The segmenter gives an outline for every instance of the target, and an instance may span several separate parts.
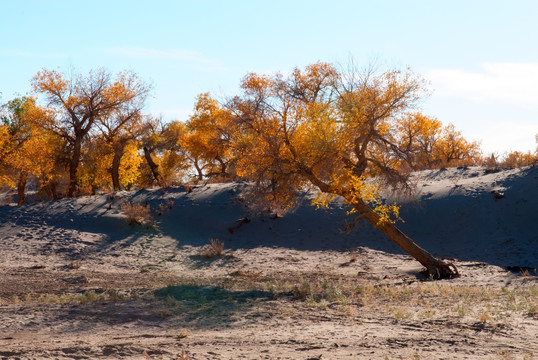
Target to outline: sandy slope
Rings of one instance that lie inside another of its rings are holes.
[[[343,284],[388,284],[413,289],[429,283],[420,274],[421,266],[368,224],[359,224],[352,233],[343,233],[347,208],[337,201],[330,209],[316,210],[309,203],[310,194],[306,194],[302,205],[283,218],[252,217],[238,201],[244,184],[208,184],[187,192],[182,188],[119,193],[113,201],[103,195],[0,208],[0,358],[172,358],[184,352],[197,359],[264,358],[300,359],[317,358],[501,358],[538,356],[538,318],[523,311],[498,316],[504,320],[479,320],[480,309],[455,318],[450,307],[426,317],[425,306],[443,296],[412,295],[403,317],[397,314],[402,304],[394,299],[380,303],[364,301],[309,304],[290,292],[286,285],[306,279],[333,279]],[[487,173],[483,168],[453,169],[420,172],[412,176],[418,192],[411,198],[397,199],[402,205],[402,230],[436,256],[454,259],[463,277],[438,283],[501,290],[535,286],[538,263],[538,168]],[[125,223],[120,204],[126,200],[150,205],[155,214],[162,209],[152,228],[130,227]],[[199,255],[212,237],[225,241],[225,255],[208,260]],[[248,224],[236,221],[248,216]]]

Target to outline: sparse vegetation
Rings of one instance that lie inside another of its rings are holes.
[[[203,248],[202,255],[205,258],[212,258],[220,256],[223,254],[224,246],[224,242],[219,240],[220,239],[210,239],[210,243]]]
[[[538,321],[538,287],[523,277],[519,285],[499,287],[489,286],[455,285],[450,283],[422,282],[392,284],[373,281],[357,281],[356,277],[330,276],[302,276],[266,277],[261,274],[239,271],[232,272],[227,276],[191,277],[179,276],[163,270],[143,275],[152,279],[151,288],[144,287],[128,290],[89,288],[81,292],[29,294],[20,293],[8,298],[0,298],[0,305],[37,308],[43,311],[45,305],[78,304],[84,306],[76,311],[88,311],[92,314],[101,314],[100,308],[105,305],[114,306],[115,311],[130,311],[134,305],[138,311],[159,321],[166,321],[179,317],[193,321],[202,321],[211,318],[224,324],[232,323],[241,319],[258,319],[277,316],[282,320],[288,317],[296,318],[331,319],[350,324],[366,321],[386,322],[387,326],[413,326],[418,323],[433,326],[437,329],[454,328],[488,333],[505,332],[523,320]],[[187,327],[169,334],[178,340],[195,337]],[[192,356],[185,352],[181,356]]]
[[[382,308],[384,312],[391,314],[398,320],[413,318],[434,318],[441,314],[447,314],[455,318],[474,318],[483,323],[501,323],[512,314],[517,313],[527,316],[536,317],[538,304],[538,288],[534,285],[512,288],[496,288],[480,286],[470,286],[438,285],[433,283],[412,285],[378,285],[371,283],[363,283],[357,284],[349,279],[301,279],[297,284],[287,283],[273,283],[264,285],[264,289],[279,289],[280,294],[290,292],[294,293],[294,298],[305,302],[306,305],[320,308],[335,307],[344,312],[348,312],[348,305],[370,309],[375,308]]]
[[[160,203],[156,212],[158,216],[162,216],[164,214],[168,211],[172,209],[173,209],[174,203],[174,201],[170,199],[170,200]]]
[[[498,288],[486,286],[476,286],[429,283],[418,283],[407,285],[378,284],[370,282],[357,282],[351,278],[301,278],[294,281],[290,279],[267,279],[261,276],[234,276],[234,281],[230,282],[227,278],[185,279],[176,279],[176,284],[194,285],[199,287],[212,286],[232,291],[264,291],[272,299],[288,299],[296,306],[313,307],[320,310],[335,311],[352,316],[356,313],[356,308],[362,311],[381,311],[399,321],[423,319],[450,319],[450,321],[478,322],[494,326],[501,326],[516,314],[538,319],[538,287],[532,284],[523,286]],[[175,297],[164,297],[165,302],[172,307],[178,307],[182,300]]]
[[[151,226],[152,222],[152,218],[150,206],[148,203],[146,206],[138,203],[134,203],[126,202],[121,206],[121,208],[125,215],[127,223],[131,226],[140,225]]]
[[[529,152],[525,153],[517,151],[513,151],[506,155],[503,160],[500,164],[501,167],[506,168],[516,168],[535,165],[538,163],[538,154],[534,155]]]
[[[233,282],[228,278],[187,278],[168,275],[156,278],[156,285],[161,283],[169,288],[184,287],[184,293],[171,292],[161,297],[166,305],[174,309],[184,308],[184,300],[199,309],[212,309],[219,301],[229,299],[226,291],[239,292],[259,292],[270,298],[292,301],[293,306],[303,306],[330,311],[335,311],[353,316],[359,308],[363,311],[382,311],[396,320],[449,318],[453,321],[474,321],[494,326],[502,325],[516,314],[533,318],[538,320],[538,287],[532,284],[515,287],[501,287],[458,285],[431,283],[418,283],[407,285],[378,284],[370,282],[357,282],[352,278],[301,278],[296,280],[290,279],[265,278],[259,274],[237,272],[232,274]],[[15,295],[10,299],[1,299],[1,304],[14,304],[34,302],[41,303],[74,303],[115,302],[138,299],[145,301],[155,301],[155,297],[148,292],[122,292],[112,289],[105,290],[89,289],[81,293],[43,294],[38,295],[26,294]],[[222,248],[222,243],[215,240],[217,250]]]
[[[80,269],[81,265],[80,261],[78,260],[74,260],[69,263],[69,268],[74,269]]]
[[[87,304],[99,302],[118,302],[127,300],[133,298],[129,295],[115,290],[108,290],[104,291],[101,289],[97,292],[94,288],[83,292],[79,292],[73,293],[74,292],[55,293],[35,294],[15,295],[10,299],[0,299],[0,305],[28,303],[49,304],[59,304],[74,303]]]

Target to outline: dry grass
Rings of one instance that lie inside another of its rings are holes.
[[[152,220],[151,209],[148,203],[145,207],[141,204],[137,203],[131,204],[130,202],[126,202],[120,207],[125,214],[127,223],[132,226],[139,225],[152,226]]]
[[[105,303],[125,301],[151,310],[151,315],[159,319],[182,317],[189,320],[218,316],[219,321],[241,321],[245,315],[262,314],[270,316],[317,319],[337,319],[344,322],[357,323],[374,319],[389,326],[404,326],[427,323],[432,328],[467,329],[471,331],[492,333],[514,331],[522,321],[538,321],[538,288],[532,279],[521,283],[517,286],[486,286],[460,285],[449,282],[424,282],[385,284],[373,281],[361,281],[354,277],[308,274],[302,278],[293,275],[277,277],[237,270],[224,276],[190,277],[163,270],[152,272],[150,283],[139,284],[133,290],[116,290],[92,289],[79,293],[51,294],[19,294],[11,299],[0,300],[0,304],[20,304],[42,309],[49,304],[74,303],[85,304],[85,308],[92,309]],[[173,334],[178,339],[197,337],[188,330],[176,329]],[[174,354],[178,359],[189,359],[196,354],[186,352]],[[499,358],[510,358],[512,352],[498,353]],[[417,353],[408,358],[430,358],[425,354]],[[157,292],[169,286],[171,292]],[[532,353],[526,353],[524,359],[532,359]],[[213,239],[215,244],[223,242]]]
[[[28,294],[19,296],[15,295],[9,299],[0,300],[0,304],[4,305],[11,304],[31,303],[50,304],[63,304],[76,303],[83,304],[99,302],[118,302],[127,300],[132,297],[116,290],[99,291],[99,293],[94,290],[88,290],[82,293],[71,293],[47,294],[49,293],[41,294]]]
[[[236,271],[223,278],[177,278],[167,281],[175,286],[184,285],[203,287],[208,286],[234,292],[261,290],[268,297],[285,304],[290,313],[294,313],[311,310],[334,313],[353,319],[365,313],[373,313],[396,322],[409,322],[424,321],[454,324],[475,328],[487,329],[491,331],[518,323],[523,317],[538,320],[538,287],[534,284],[529,283],[511,287],[476,286],[434,282],[417,282],[410,284],[382,284],[371,282],[359,282],[354,278],[326,278],[314,276],[310,278],[267,278],[260,274],[251,275]],[[164,303],[172,309],[180,308],[184,311],[188,309],[181,299],[165,298]],[[224,299],[215,299],[208,301],[204,305],[214,311]]]
[[[517,286],[504,287],[462,285],[457,285],[446,282],[417,282],[410,284],[381,284],[373,282],[358,282],[356,278],[314,276],[306,278],[268,278],[259,273],[235,271],[224,277],[189,278],[166,273],[152,275],[154,288],[184,285],[198,287],[208,286],[229,291],[262,291],[269,297],[287,303],[297,311],[308,308],[338,312],[353,318],[356,314],[370,311],[387,316],[399,322],[412,321],[434,321],[438,320],[476,324],[491,327],[503,326],[512,323],[518,316],[538,320],[538,287],[532,282],[525,282]],[[20,293],[9,298],[0,299],[0,304],[7,304],[33,302],[44,303],[89,303],[101,301],[112,302],[134,299],[138,294],[110,289],[94,290],[90,289],[82,293],[44,294],[39,295]],[[220,256],[223,252],[223,242],[213,238],[211,243],[206,246],[203,255],[209,257]],[[170,298],[165,301],[169,307],[175,307],[178,299]],[[155,301],[155,298],[149,298],[145,301]]]
[[[221,256],[223,254],[224,246],[224,242],[219,240],[220,239],[211,239],[209,244],[205,246],[202,252],[201,256],[202,256],[209,259],[210,258]]]
[[[185,350],[183,349],[182,348],[182,352],[177,359],[178,360],[193,360],[194,358],[188,355],[187,354]]]
[[[515,287],[464,286],[430,282],[414,284],[382,285],[365,282],[358,283],[352,279],[332,279],[314,278],[312,279],[301,279],[297,282],[271,280],[263,283],[263,289],[272,293],[278,298],[282,294],[293,294],[293,299],[302,301],[307,307],[314,307],[318,309],[335,309],[344,313],[354,314],[353,309],[361,308],[364,310],[381,311],[398,321],[428,319],[445,319],[450,318],[460,321],[500,326],[510,321],[511,317],[515,314],[538,319],[538,287],[533,284]]]
[[[68,266],[71,269],[79,269],[81,268],[81,264],[79,260],[74,260],[70,262]]]
[[[157,211],[156,211],[158,216],[162,216],[164,214],[168,211],[172,209],[173,209],[174,203],[174,201],[173,200],[170,200],[163,202],[158,206]]]

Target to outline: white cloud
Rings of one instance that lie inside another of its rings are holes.
[[[66,55],[61,53],[55,53],[37,52],[33,52],[15,49],[0,49],[0,55],[2,56],[15,57],[38,58],[57,58],[66,57]]]
[[[162,110],[158,109],[150,109],[150,111],[154,116],[158,118],[162,118],[165,122],[174,121],[172,120],[186,121],[192,115],[193,111],[192,109],[188,110],[189,109],[168,109]]]
[[[538,122],[534,124],[511,122],[506,121],[494,124],[484,130],[481,141],[481,146],[485,154],[494,152],[501,155],[514,151],[518,151],[525,152],[529,151],[533,152],[536,149],[535,136],[538,132]]]
[[[228,69],[217,60],[211,59],[196,51],[181,49],[162,50],[149,48],[129,47],[122,47],[118,48],[111,48],[103,49],[103,51],[109,54],[135,58],[165,59],[176,60],[191,63],[199,70],[212,71],[228,71]]]
[[[482,63],[482,71],[477,72],[454,69],[433,69],[425,75],[432,83],[435,92],[433,96],[439,96],[463,98],[476,102],[482,102],[500,101],[520,105],[538,106],[538,63]]]

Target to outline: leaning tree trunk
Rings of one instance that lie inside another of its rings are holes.
[[[194,166],[197,171],[198,175],[198,181],[202,181],[203,179],[203,174],[202,170],[199,165],[197,159],[195,159],[194,162]]]
[[[162,178],[158,170],[158,166],[152,159],[150,150],[145,146],[143,148],[145,158],[150,168],[155,180],[160,184]]]
[[[380,230],[398,245],[406,252],[426,267],[429,275],[436,279],[449,278],[460,276],[457,269],[452,263],[446,263],[434,257],[428,252],[419,246],[411,239],[402,232],[393,224],[389,222],[384,222],[380,221],[380,216],[373,210],[361,199],[354,198],[351,203],[355,210],[360,214],[371,224]],[[341,191],[335,191],[327,184],[319,180],[310,170],[303,167],[302,172],[309,180],[323,192],[336,194],[341,196],[346,197]]]
[[[371,209],[366,203],[361,200],[355,200],[352,206],[369,222],[380,230],[397,244],[406,252],[426,267],[429,275],[436,279],[449,278],[460,276],[454,264],[445,262],[434,257],[428,252],[419,246],[401,231],[393,224],[389,222],[380,222],[380,216]]]
[[[17,187],[18,201],[18,205],[24,205],[25,203],[25,189],[28,177],[27,173],[23,171],[21,171],[18,178]]]

